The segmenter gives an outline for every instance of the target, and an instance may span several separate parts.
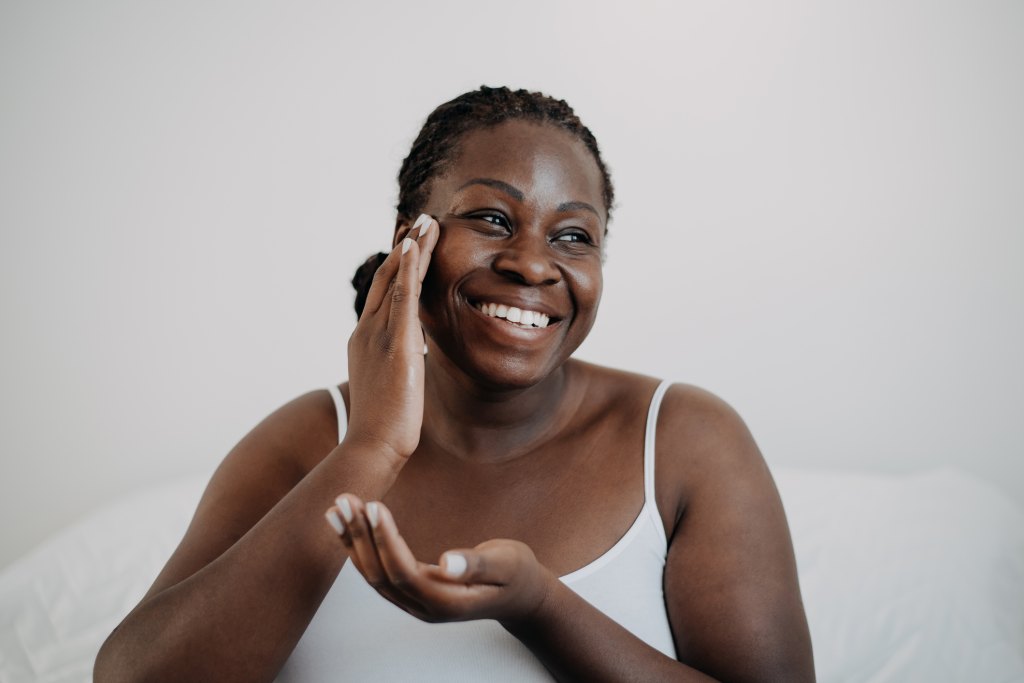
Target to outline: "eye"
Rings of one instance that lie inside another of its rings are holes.
[[[554,241],[563,242],[585,244],[592,244],[592,241],[587,233],[581,230],[570,230],[562,233],[555,237]]]
[[[473,215],[472,218],[485,221],[493,225],[499,226],[507,229],[511,227],[508,219],[503,214],[496,212],[487,212]]]

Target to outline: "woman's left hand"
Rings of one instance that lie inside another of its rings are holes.
[[[336,506],[327,511],[328,520],[337,531],[336,521],[342,521],[340,537],[354,565],[371,586],[384,597],[411,615],[430,623],[482,619],[519,622],[538,610],[556,577],[540,563],[526,544],[512,540],[489,540],[471,549],[455,549],[444,552],[438,566],[417,561],[399,533],[390,511],[380,502],[363,503],[356,495],[346,493],[338,497]],[[341,518],[330,519],[335,514]]]

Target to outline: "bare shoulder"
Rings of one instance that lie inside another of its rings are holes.
[[[599,365],[573,359],[569,364],[571,369],[585,379],[586,392],[596,410],[603,415],[612,412],[625,417],[639,409],[646,413],[651,397],[659,383],[658,379],[645,375]]]
[[[752,439],[749,430],[737,411],[723,399],[710,391],[690,384],[674,383],[668,389],[663,400],[658,422],[659,434],[665,444],[672,447],[687,446],[692,450],[706,451],[710,448],[720,456],[744,457],[743,453],[722,452],[718,447],[746,442]]]
[[[187,532],[147,595],[155,594],[183,580],[217,558],[252,527],[312,469],[337,443],[337,423],[333,402],[327,391],[321,389],[308,392],[284,404],[262,420],[232,448],[213,474],[204,492]]]
[[[669,385],[658,409],[655,436],[655,492],[657,503],[668,537],[672,536],[687,510],[694,506],[704,509],[704,501],[720,504],[723,499],[739,500],[753,506],[760,500],[770,505],[777,496],[772,478],[762,455],[746,423],[732,406],[716,394],[691,384],[675,383]],[[587,392],[594,410],[590,424],[612,425],[621,433],[631,432],[638,426],[642,435],[655,392],[662,380],[648,376],[576,361],[574,368],[586,378]]]
[[[222,485],[235,482],[248,483],[247,489],[286,493],[337,444],[337,426],[333,402],[327,391],[320,389],[308,392],[286,403],[271,413],[246,434],[228,454],[212,479],[206,494],[217,492]],[[224,470],[231,470],[231,482],[224,481],[225,477],[219,476]]]
[[[771,478],[763,457],[748,427],[737,411],[721,397],[705,389],[690,384],[674,383],[666,391],[659,414],[657,426],[657,474],[659,506],[669,531],[679,522],[688,506],[702,497],[713,495],[721,486],[734,485],[747,478],[758,481],[760,486],[771,485]]]

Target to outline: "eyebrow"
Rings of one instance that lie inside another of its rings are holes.
[[[572,201],[559,204],[556,210],[560,212],[567,212],[577,210],[586,210],[592,212],[600,218],[600,214],[598,212],[591,204],[580,201]]]
[[[516,200],[520,202],[524,200],[524,195],[520,190],[505,182],[496,179],[488,178],[475,178],[465,183],[456,190],[461,191],[466,188],[473,185],[482,185],[498,189]]]
[[[475,178],[461,185],[456,191],[461,191],[466,188],[473,185],[482,185],[497,189],[508,195],[517,201],[522,202],[525,197],[522,191],[515,187],[503,181],[491,178]],[[592,212],[600,218],[600,214],[591,204],[580,201],[571,201],[561,203],[556,207],[556,211],[561,212],[567,212],[577,210],[586,210]]]

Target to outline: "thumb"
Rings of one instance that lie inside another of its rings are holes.
[[[441,557],[439,564],[442,573],[446,578],[463,583],[506,585],[512,580],[523,565],[533,559],[533,553],[526,545],[517,541],[505,540],[492,540],[479,545],[473,549],[456,549],[445,552]]]

